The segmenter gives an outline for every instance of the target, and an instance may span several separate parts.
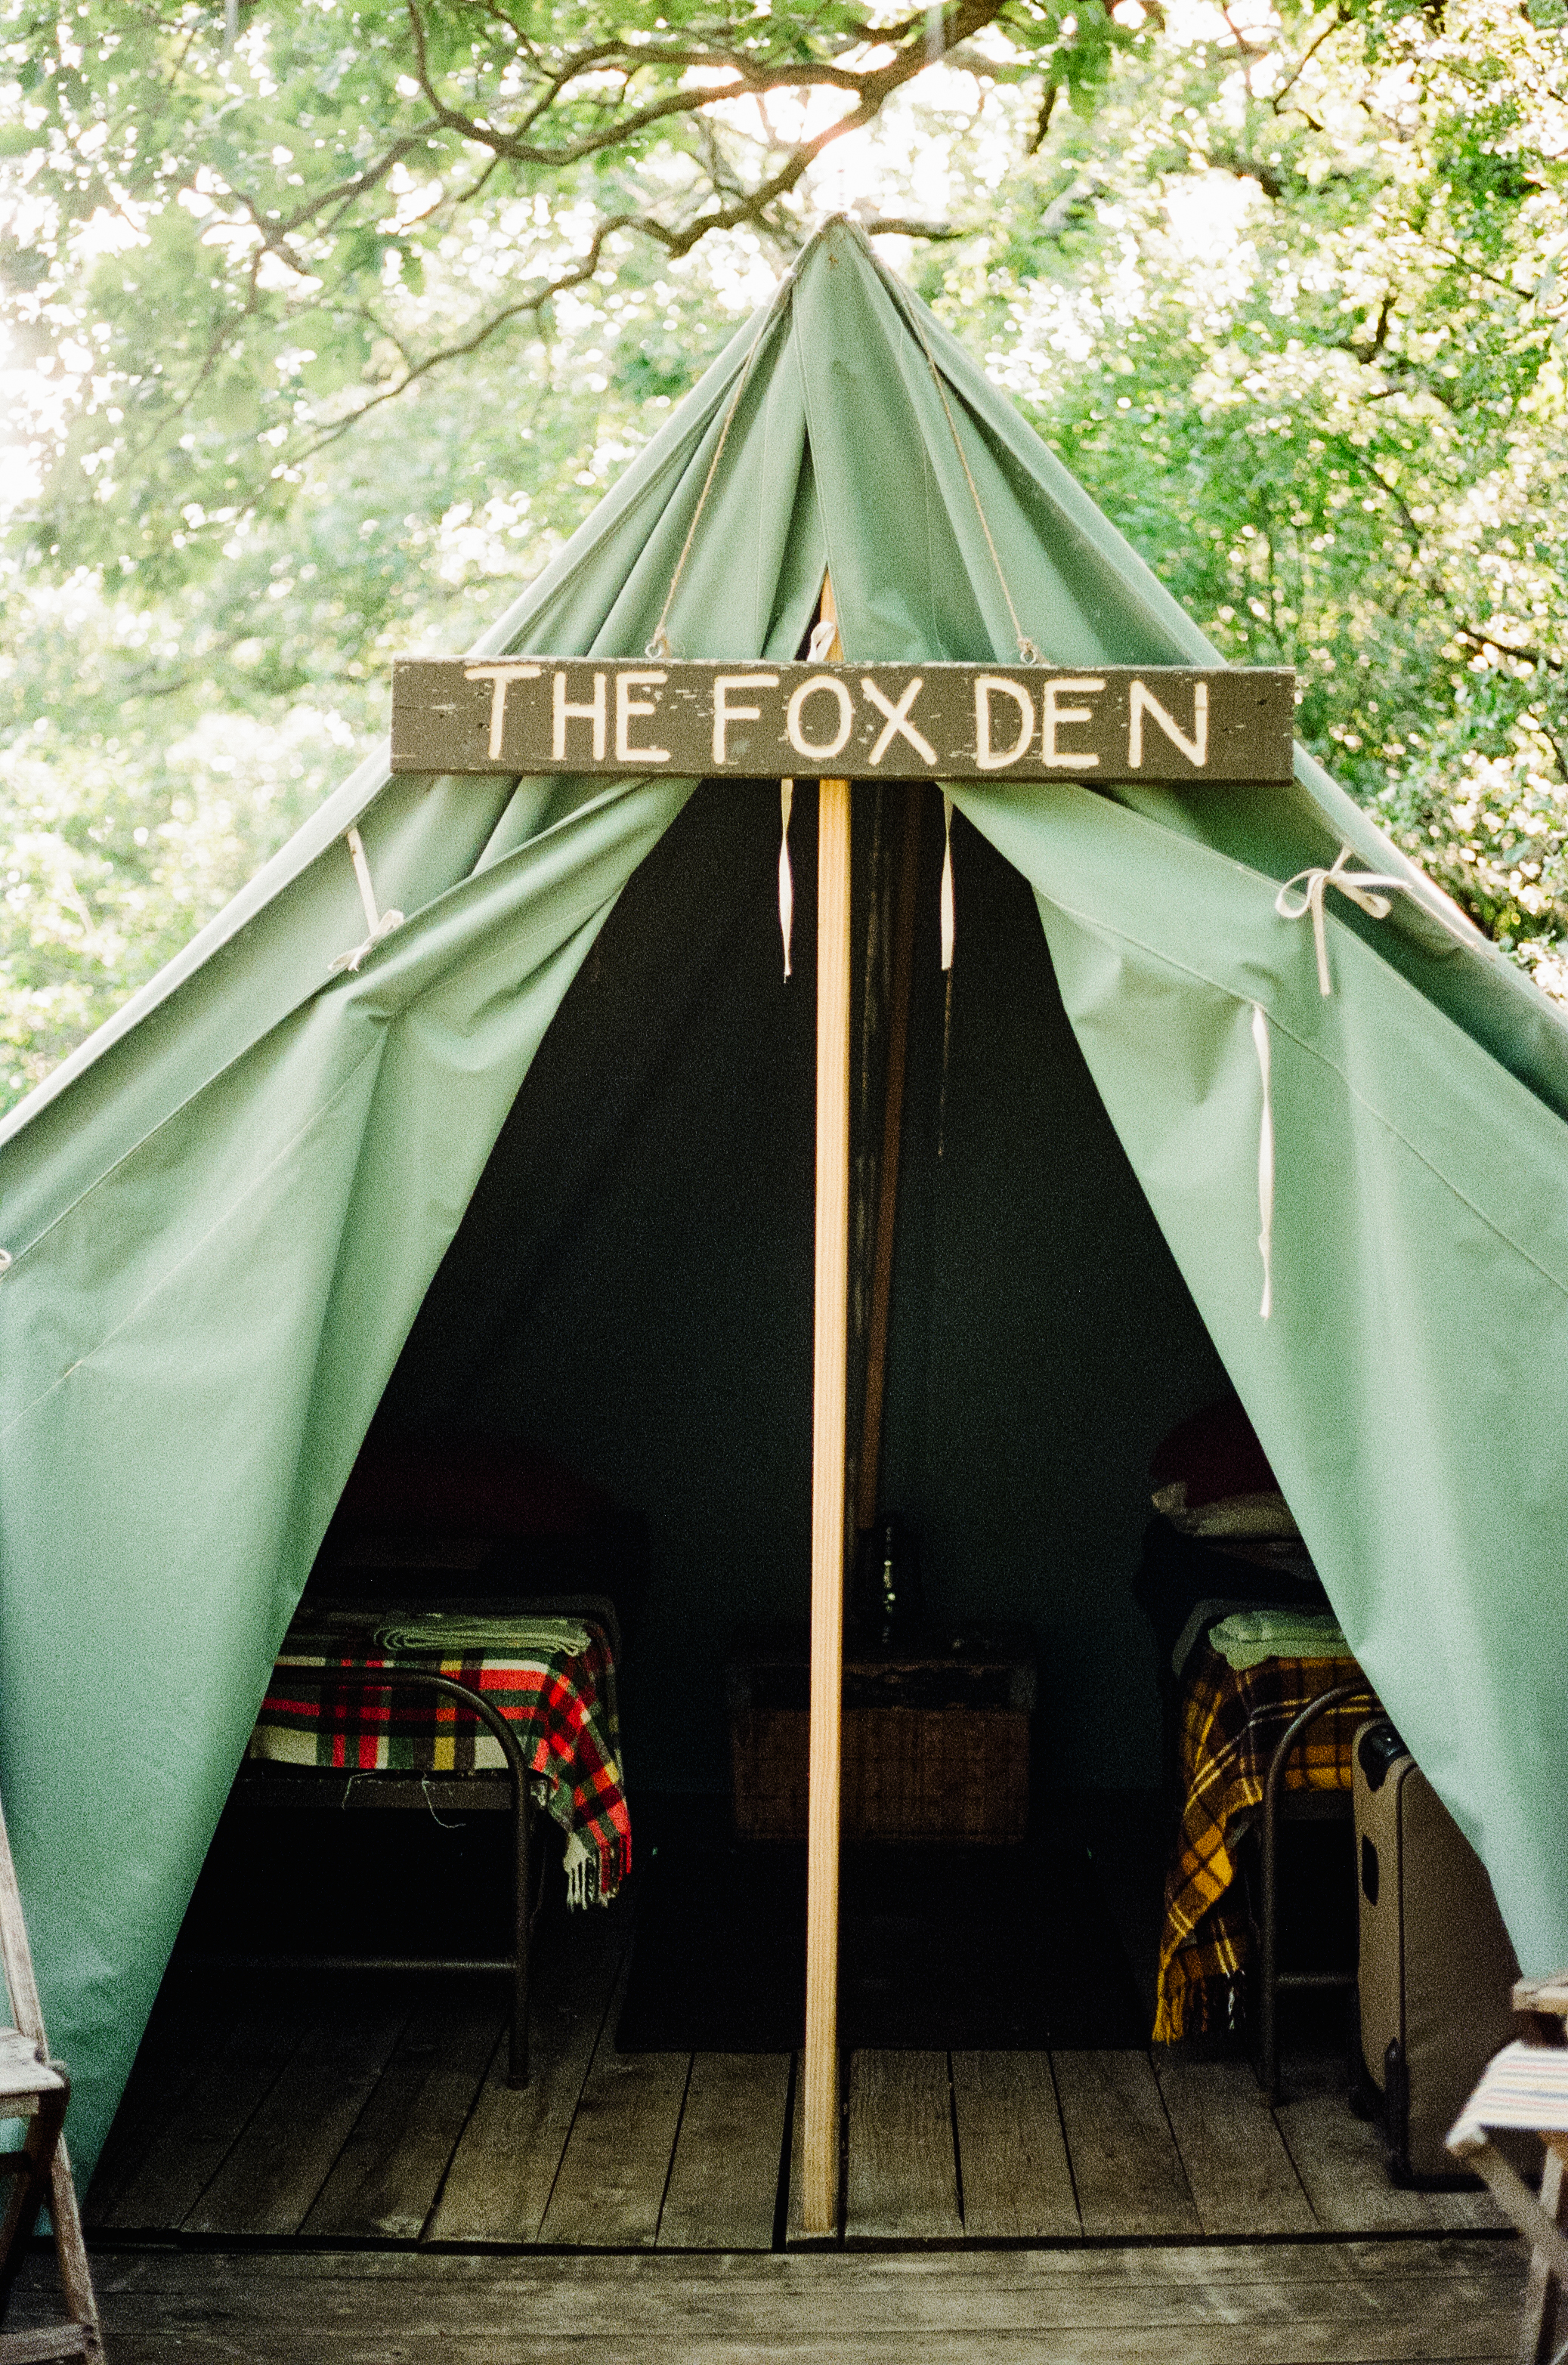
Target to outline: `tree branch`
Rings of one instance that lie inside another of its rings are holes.
[[[631,76],[655,67],[687,72],[724,70],[735,79],[722,85],[686,87],[671,92],[575,139],[544,145],[451,106],[434,85],[418,0],[406,0],[418,81],[442,126],[510,161],[558,171],[633,140],[642,132],[676,118],[702,115],[716,105],[787,89],[834,88],[857,99],[857,126],[873,119],[895,91],[927,67],[923,17],[911,19],[902,43],[893,42],[894,28],[869,35],[878,47],[894,46],[894,55],[882,67],[857,69],[822,60],[792,59],[782,64],[752,64],[742,50],[653,43],[633,47],[618,39],[574,54],[547,80],[545,95],[523,118],[527,126],[538,122],[572,82],[618,64]],[[999,17],[1004,0],[960,0],[946,28],[946,53]]]
[[[1491,649],[1555,672],[1562,672],[1568,662],[1537,647],[1506,642],[1477,627],[1461,625],[1455,628],[1454,637],[1478,649]]]

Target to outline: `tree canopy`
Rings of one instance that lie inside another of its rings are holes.
[[[500,0],[0,1],[0,308],[11,440],[0,680],[0,789],[11,840],[0,941],[0,1097],[14,1098],[220,904],[384,724],[390,653],[462,646],[512,579],[543,565],[828,209],[852,210],[1002,383],[1195,617],[1235,656],[1298,667],[1307,743],[1549,990],[1568,990],[1564,396],[1568,43],[1560,0],[1334,0],[1332,6],[969,0],[903,13],[850,5],[500,6]]]

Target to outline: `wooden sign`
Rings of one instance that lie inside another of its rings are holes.
[[[511,656],[493,659],[405,660],[394,664],[391,768],[395,773],[644,776],[666,768],[674,777],[920,779],[1282,781],[1292,777],[1295,676],[1288,669],[873,664],[665,661]]]

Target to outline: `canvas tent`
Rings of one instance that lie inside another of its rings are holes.
[[[689,782],[391,779],[371,759],[192,945],[0,1129],[0,1773],[53,2043],[73,2068],[78,2163],[101,2141],[295,1599],[382,1395],[453,1396],[511,1306],[534,1342],[513,1389],[548,1440],[598,1440],[613,1490],[615,1440],[663,1402],[644,1469],[688,1454],[687,1507],[715,1499],[725,1533],[685,1538],[732,1586],[652,1595],[666,1673],[726,1614],[804,1607],[810,1315],[810,910],[798,954],[805,992],[778,982],[770,898],[778,792]],[[957,802],[983,840],[960,883],[960,990],[973,955],[993,1082],[948,1078],[943,1152],[987,1186],[967,1227],[927,1207],[927,1361],[948,1391],[927,1398],[926,1451],[982,1508],[967,1547],[977,1564],[1008,1549],[988,1458],[1018,1474],[1097,1462],[1073,1409],[1114,1349],[1145,1424],[1195,1401],[1223,1357],[1294,1508],[1352,1645],[1426,1769],[1483,1854],[1527,1971],[1568,1958],[1568,1656],[1559,1603],[1568,1433],[1568,1033],[1545,1002],[1481,941],[1431,915],[1437,899],[1305,754],[1293,788],[964,787]],[[781,297],[746,328],[481,651],[639,652],[650,636],[711,470],[668,631],[682,656],[794,656],[830,567],[849,658],[1012,657],[1006,587],[1042,652],[1062,664],[1217,662],[1198,631],[961,350],[841,223],[816,240]],[[1329,893],[1324,996],[1309,924],[1276,912],[1279,884],[1348,847],[1368,869],[1409,880],[1382,921]],[[1271,1318],[1259,1317],[1260,1009],[1267,1033],[1277,1171]],[[379,904],[407,916],[353,970],[334,965],[366,932],[344,833],[358,823]],[[1094,1354],[1039,1398],[1076,1289]],[[656,1110],[666,1083],[707,1108],[706,1152],[687,1151]],[[692,1283],[734,1368],[678,1357]],[[1065,1698],[1067,1721],[1101,1719],[1114,1676]],[[749,1239],[697,1227],[747,1204],[765,1211]],[[955,1240],[985,1284],[939,1296]],[[733,1448],[727,1478],[689,1474],[704,1438]],[[561,1243],[599,1252],[574,1295]],[[684,1257],[678,1291],[656,1272],[659,1244]],[[797,878],[809,878],[810,815],[798,813]],[[664,1179],[653,1214],[635,1186],[651,1163]],[[1050,956],[1024,947],[1031,895]]]

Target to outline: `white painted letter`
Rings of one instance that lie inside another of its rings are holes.
[[[1171,742],[1196,768],[1206,763],[1208,715],[1208,689],[1205,682],[1194,684],[1193,731],[1190,739],[1182,732],[1173,718],[1140,679],[1131,682],[1128,758],[1129,768],[1142,768],[1143,715],[1147,710]]]
[[[1042,692],[1042,750],[1044,765],[1050,768],[1088,768],[1097,767],[1101,760],[1098,753],[1060,751],[1057,737],[1058,726],[1092,721],[1092,710],[1085,706],[1067,707],[1058,705],[1058,697],[1069,694],[1094,694],[1103,692],[1105,685],[1103,678],[1058,678],[1045,683]]]
[[[501,756],[507,688],[511,680],[539,678],[544,668],[537,665],[503,661],[466,668],[465,678],[471,680],[490,679],[493,685],[488,754],[492,761]]]
[[[633,747],[630,743],[630,721],[633,716],[651,716],[657,711],[655,701],[634,700],[630,694],[633,687],[662,685],[668,678],[665,670],[637,669],[616,673],[615,757],[619,762],[637,761],[662,762],[670,760],[670,751],[662,748],[647,746]]]
[[[909,712],[923,685],[923,677],[917,676],[911,680],[896,707],[870,678],[862,678],[861,692],[888,719],[872,749],[868,760],[873,767],[880,763],[896,734],[904,737],[926,765],[935,768],[937,761],[935,751],[909,719]]]
[[[752,672],[745,674],[724,674],[715,677],[713,688],[713,727],[712,743],[713,761],[717,766],[729,762],[727,748],[727,726],[731,721],[753,721],[760,719],[760,708],[755,705],[730,705],[728,693],[734,689],[778,687],[778,674]]]
[[[559,762],[566,757],[566,724],[571,718],[590,721],[593,726],[592,760],[602,763],[606,753],[607,727],[606,702],[606,676],[602,671],[594,674],[594,695],[591,704],[572,704],[566,701],[566,675],[557,670],[554,677],[553,717],[554,723],[553,758]]]
[[[974,683],[978,769],[984,771],[1002,768],[1021,759],[1028,747],[1035,729],[1035,710],[1032,696],[1021,684],[1008,678],[991,674],[979,674]],[[1020,717],[1019,734],[1013,746],[1005,751],[993,750],[991,736],[991,700],[993,693],[1004,695],[1014,701]]]
[[[798,754],[810,759],[826,760],[839,754],[849,737],[853,721],[853,706],[850,693],[842,680],[834,676],[823,674],[812,677],[795,689],[787,704],[786,731],[790,745]],[[836,735],[828,743],[810,743],[802,735],[801,725],[801,712],[806,700],[818,692],[834,695],[839,707],[839,723]]]

